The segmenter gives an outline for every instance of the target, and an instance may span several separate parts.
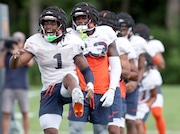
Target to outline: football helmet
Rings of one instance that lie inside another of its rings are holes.
[[[138,35],[142,37],[146,40],[149,40],[150,38],[150,31],[148,26],[142,23],[140,23],[136,24],[133,28],[133,33],[136,35]]]
[[[121,12],[117,14],[116,15],[118,19],[118,22],[120,27],[124,26],[127,27],[133,27],[135,24],[134,20],[131,15],[125,12]]]
[[[118,23],[119,30],[121,27],[128,27],[127,35],[124,37],[129,37],[129,33],[132,32],[132,29],[135,24],[134,20],[131,15],[125,12],[121,12],[117,14],[116,15],[118,20],[117,24]],[[121,34],[120,35],[121,37]]]
[[[63,37],[66,32],[66,30],[68,23],[67,15],[66,14],[62,8],[59,8],[55,6],[50,6],[45,9],[44,9],[39,18],[39,23],[40,31],[45,39],[49,42],[51,42],[61,37]],[[50,20],[55,21],[58,25],[58,29],[57,27],[56,32],[53,33],[53,36],[52,34],[52,30],[51,32],[50,30],[51,34],[47,32],[44,28],[44,23],[45,21],[49,21]]]
[[[97,10],[95,8],[92,4],[85,2],[81,2],[77,4],[76,4],[71,13],[71,16],[72,28],[79,31],[82,30],[84,32],[93,30],[98,23],[99,18]],[[88,19],[88,23],[84,25],[78,25],[77,27],[77,24],[75,22],[77,16],[81,16],[82,15],[86,15],[86,16]]]
[[[113,30],[115,30],[116,32],[117,28],[117,17],[115,13],[107,10],[103,10],[99,12],[99,25],[107,25],[113,28]]]

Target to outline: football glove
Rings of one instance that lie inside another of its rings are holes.
[[[105,107],[109,107],[113,104],[115,91],[114,89],[110,88],[110,90],[109,88],[101,98],[100,101],[103,102],[102,106]]]

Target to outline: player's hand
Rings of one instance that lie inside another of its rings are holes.
[[[126,83],[126,87],[127,93],[131,93],[132,92],[136,89],[137,85],[137,82],[135,81],[128,81],[130,82]]]
[[[143,104],[138,104],[137,111],[136,115],[137,119],[143,119],[147,112],[148,114],[149,110],[149,106],[145,103],[141,103]]]
[[[113,104],[115,91],[115,90],[111,88],[107,90],[105,94],[101,97],[100,101],[103,102],[102,106],[105,107],[109,107]]]
[[[85,90],[87,93],[85,99],[90,100],[94,97],[94,85],[90,82],[89,82],[86,87]]]
[[[24,54],[26,51],[24,48],[22,48],[18,50],[14,55],[14,59],[16,59],[20,57],[20,55]]]

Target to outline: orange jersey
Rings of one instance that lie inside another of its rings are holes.
[[[120,82],[119,83],[120,89],[122,98],[125,98],[126,96],[126,83],[122,81]]]
[[[86,57],[87,60],[92,71],[94,75],[94,93],[99,94],[103,94],[108,90],[110,81],[110,77],[108,69],[109,63],[108,64],[108,59],[107,54],[105,57],[101,58],[97,58],[89,56]],[[80,82],[81,89],[84,90],[86,86],[86,84],[83,76],[79,70],[77,68],[77,72]]]

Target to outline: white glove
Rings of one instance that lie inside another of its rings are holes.
[[[109,107],[113,104],[114,98],[115,90],[110,88],[110,89],[107,90],[105,94],[101,97],[100,101],[103,102],[102,106],[105,107]]]
[[[145,103],[141,103],[143,104],[138,104],[136,116],[137,119],[143,119],[147,112],[148,113],[149,112],[149,108],[147,104]]]

